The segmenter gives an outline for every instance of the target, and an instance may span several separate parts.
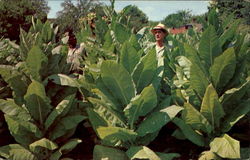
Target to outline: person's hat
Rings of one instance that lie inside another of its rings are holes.
[[[151,31],[154,35],[156,30],[161,30],[168,34],[168,31],[165,25],[160,23],[154,27],[153,26],[153,30],[152,28]]]

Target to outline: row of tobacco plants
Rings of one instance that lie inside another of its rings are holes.
[[[150,32],[150,28],[146,27],[135,34],[128,28],[129,18],[122,15],[130,8],[125,8],[118,15],[112,7],[107,7],[104,11],[109,20],[97,17],[95,23],[95,37],[93,31],[85,21],[82,30],[76,34],[78,42],[84,44],[81,65],[82,73],[70,73],[70,65],[66,61],[68,49],[66,36],[60,42],[56,42],[57,27],[48,22],[44,24],[37,20],[27,33],[21,30],[20,37],[20,45],[5,39],[1,39],[0,46],[0,108],[1,112],[0,135],[8,131],[14,139],[0,147],[0,155],[1,159],[24,160],[57,160],[64,157],[73,158],[71,151],[85,140],[75,136],[79,128],[90,127],[98,138],[93,149],[93,159],[98,160],[103,159],[148,159],[152,160],[187,159],[181,152],[168,152],[168,144],[165,144],[165,150],[160,152],[149,147],[161,133],[162,128],[171,122],[171,134],[165,134],[181,142],[188,141],[200,149],[192,157],[198,159],[218,159],[229,158],[233,159],[248,158],[246,153],[249,149],[249,140],[247,134],[249,134],[250,89],[249,64],[249,40],[245,34],[237,31],[240,21],[229,19],[221,22],[213,10],[209,13],[208,21],[204,23],[204,31],[200,33],[191,29],[185,34],[175,36],[170,34],[166,39],[174,46],[169,48],[165,56],[157,59],[155,49],[149,47],[153,42],[153,37]],[[84,160],[84,149],[78,148],[79,152]],[[191,153],[189,146],[185,150]],[[175,148],[180,148],[178,143]]]

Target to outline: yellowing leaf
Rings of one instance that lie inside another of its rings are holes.
[[[212,151],[220,156],[220,157],[225,158],[240,158],[240,145],[239,141],[236,140],[232,138],[226,134],[225,134],[222,136],[214,139],[210,144],[211,151]]]

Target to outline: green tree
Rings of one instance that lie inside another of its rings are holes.
[[[47,18],[47,13],[49,12],[49,8],[47,4],[47,1],[43,0],[1,0],[0,3],[0,35],[6,38],[10,38],[11,40],[15,40],[19,41],[19,37],[20,27],[24,29],[27,32],[31,25],[32,16],[36,19],[41,19],[39,20],[45,21]]]
[[[96,0],[78,0],[77,3],[73,3],[72,0],[66,0],[60,5],[64,8],[62,10],[57,13],[57,17],[55,23],[60,26],[60,33],[58,34],[61,34],[67,30],[69,28],[75,32],[78,31],[79,27],[79,19],[87,16],[88,13],[93,12],[97,12],[95,11],[101,12],[101,7],[102,5]]]
[[[190,19],[192,16],[189,10],[188,11],[184,10],[181,10],[176,13],[171,14],[166,17],[163,21],[162,23],[169,27],[179,27],[183,25],[184,25],[190,21]]]
[[[139,31],[142,27],[148,24],[148,18],[146,14],[140,10],[137,6],[133,5],[128,5],[130,6],[127,6],[123,9],[124,13],[123,12],[124,18],[127,18],[129,28],[134,28],[132,29],[136,32]]]
[[[221,15],[226,17],[227,16],[232,13],[234,14],[235,18],[243,18],[246,24],[250,24],[250,11],[249,13],[250,7],[250,1],[246,0],[236,0],[238,1],[232,0],[215,0],[211,1],[213,2],[212,4],[218,8]]]

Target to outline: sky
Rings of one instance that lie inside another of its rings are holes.
[[[209,5],[208,1],[197,1],[185,0],[187,1],[174,0],[176,1],[164,0],[159,1],[155,0],[136,0],[138,1],[130,0],[116,0],[115,3],[115,10],[118,11],[122,10],[125,6],[130,5],[135,5],[146,14],[151,21],[159,21],[163,20],[166,16],[170,14],[175,13],[180,10],[190,10],[193,15],[199,15],[204,13],[208,11],[207,6]],[[48,18],[56,18],[56,12],[60,11],[62,8],[60,4],[65,0],[47,0],[50,8],[50,11],[48,15]],[[105,3],[103,4],[111,5],[110,4],[109,0],[100,0],[98,1]],[[73,3],[74,0],[72,0]]]

